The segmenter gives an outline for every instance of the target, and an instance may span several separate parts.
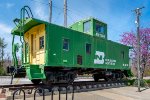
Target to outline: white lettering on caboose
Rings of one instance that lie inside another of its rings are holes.
[[[95,55],[98,57],[95,59],[94,60],[94,64],[104,64],[104,59],[105,55],[104,52],[96,51]]]
[[[105,63],[107,65],[114,65],[112,66],[116,65],[116,63],[117,61],[113,59],[107,59],[109,58],[105,59],[105,53],[104,52],[96,51],[95,53],[96,59],[94,59],[94,64],[104,64]]]

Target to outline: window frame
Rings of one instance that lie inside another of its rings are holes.
[[[89,20],[84,22],[83,23],[83,32],[86,33],[90,33],[91,31],[91,20]],[[89,30],[85,32],[85,23],[89,23]]]
[[[62,41],[62,50],[67,51],[71,50],[70,49],[70,39],[68,38],[63,38]],[[68,40],[68,49],[64,49],[64,41],[65,39]]]
[[[96,23],[95,29],[96,33],[102,34],[100,33],[104,34],[105,32],[105,26],[99,23]],[[97,32],[97,25],[99,25],[102,29],[103,27],[103,31],[99,32],[98,30]]]
[[[77,55],[77,64],[79,65],[83,65],[83,57],[81,55]]]
[[[125,51],[121,51],[121,57],[124,61],[125,57]]]
[[[85,50],[86,54],[91,54],[92,48],[92,44],[90,43],[85,43]],[[90,52],[87,52],[87,45],[90,45]]]
[[[45,45],[45,40],[44,42],[45,38],[44,36],[40,36],[39,39],[39,50],[44,49]],[[41,38],[43,38],[43,47],[41,49]]]

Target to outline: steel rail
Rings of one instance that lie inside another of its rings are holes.
[[[55,86],[56,87],[60,86],[58,87],[64,87],[70,85],[77,86],[90,85],[105,84],[120,83],[125,83],[128,81],[113,81],[109,82],[103,81],[96,82],[92,81],[81,81],[77,82],[74,82],[69,84],[67,83],[54,83],[50,85],[40,84],[37,85],[33,84],[22,84],[8,85],[0,85],[0,88],[8,88],[12,90],[18,89],[19,88],[28,89],[40,87],[47,88],[54,86],[53,87]]]

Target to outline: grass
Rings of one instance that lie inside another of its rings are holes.
[[[141,80],[140,84],[141,82],[141,87],[144,87],[148,85],[149,87],[150,85],[150,79],[145,79]],[[128,85],[131,86],[137,86],[137,79],[129,79],[128,81]]]

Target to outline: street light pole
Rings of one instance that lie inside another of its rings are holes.
[[[52,0],[49,0],[49,23],[51,23],[52,19]]]
[[[67,27],[67,0],[64,0],[64,26]]]
[[[144,8],[145,7],[140,7],[142,8],[137,8],[134,10],[136,14],[136,18],[137,30],[137,63],[138,77],[138,92],[140,92],[140,83],[141,77],[140,64],[140,31],[139,33],[140,25],[140,19],[139,18],[141,14],[140,10]]]

